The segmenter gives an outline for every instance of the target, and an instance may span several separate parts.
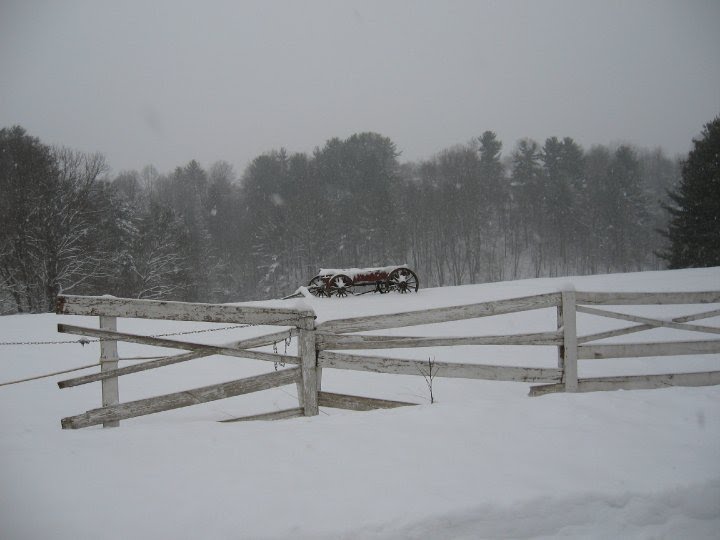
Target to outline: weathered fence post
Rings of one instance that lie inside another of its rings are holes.
[[[564,330],[564,322],[563,311],[562,298],[556,308],[557,316],[557,322],[556,326],[558,331]],[[560,344],[557,348],[558,356],[558,368],[563,370],[564,366],[564,345]]]
[[[315,343],[315,339],[314,317],[307,317],[302,319],[299,326],[298,345],[298,354],[301,358],[302,388],[302,392],[298,392],[299,400],[305,416],[314,416],[319,414],[318,405],[318,395],[319,377],[317,363],[317,355]]]
[[[118,349],[116,340],[100,340],[100,356],[101,372],[118,369]],[[115,377],[102,380],[102,406],[105,407],[119,404],[119,398],[118,377]],[[100,329],[104,330],[117,331],[117,317],[100,316]],[[119,427],[119,421],[103,422],[103,427]]]
[[[577,337],[576,314],[576,295],[574,290],[562,291],[562,311],[561,311],[563,327],[562,365],[565,388],[565,392],[577,392],[578,386],[578,372],[577,368],[578,350]]]

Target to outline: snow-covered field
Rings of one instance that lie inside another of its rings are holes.
[[[720,538],[720,387],[678,388],[527,397],[528,384],[436,378],[431,406],[424,378],[324,370],[324,390],[422,403],[417,407],[361,413],[323,409],[319,417],[267,422],[217,423],[223,419],[297,406],[295,386],[286,387],[125,421],[116,429],[60,430],[60,419],[100,406],[99,383],[59,391],[55,383],[71,374],[0,388],[0,539],[78,539],[445,538]],[[271,305],[310,304],[321,320],[525,296],[574,286],[577,290],[636,291],[720,290],[720,268],[524,281],[424,290],[413,295],[368,295],[344,299],[307,299],[266,302]],[[121,402],[267,372],[273,365],[238,358],[212,357],[120,378]],[[0,346],[0,382],[92,363],[98,358],[98,346],[73,344],[50,346]],[[463,347],[391,351],[392,356],[526,366],[555,366],[557,351],[551,347]],[[555,330],[554,310],[541,311],[396,330],[402,335],[475,335]],[[580,376],[720,369],[720,354],[691,357],[580,362]],[[75,339],[55,332],[57,322],[96,326],[97,319],[46,314],[0,317],[0,342]],[[119,330],[152,333],[214,327],[210,324],[119,320]],[[278,329],[258,327],[191,335],[193,341],[221,343]],[[629,324],[580,314],[579,333],[590,333]],[[703,309],[676,307],[612,308],[667,318]],[[698,338],[669,329],[615,338],[626,341]],[[135,356],[158,351],[149,347],[120,344],[120,356]],[[720,327],[720,316],[700,323]]]

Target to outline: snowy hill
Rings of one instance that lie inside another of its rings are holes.
[[[720,387],[683,388],[527,397],[529,384],[438,378],[433,388],[437,402],[430,406],[425,381],[420,377],[324,370],[323,390],[420,403],[418,407],[360,413],[323,409],[318,417],[278,421],[221,424],[218,420],[298,406],[294,385],[125,421],[116,429],[60,430],[60,418],[100,406],[99,383],[59,391],[55,383],[65,375],[0,388],[0,535],[3,539],[288,538],[716,538],[720,525]],[[310,305],[322,320],[463,304],[556,291],[571,286],[584,291],[687,291],[720,290],[720,268],[523,281],[421,290],[416,294],[367,295],[342,299],[303,299],[260,303],[285,306]],[[120,378],[121,402],[267,372],[273,365],[238,358],[212,357]],[[0,383],[97,362],[98,344],[1,346]],[[397,357],[529,366],[556,366],[557,350],[552,347],[468,347],[392,350]],[[402,329],[401,335],[469,335],[539,332],[555,329],[554,312],[540,311]],[[580,362],[580,376],[720,370],[720,354],[689,357]],[[0,342],[74,340],[54,331],[58,322],[96,327],[97,319],[46,314],[0,317]],[[119,330],[150,334],[227,326],[195,323],[119,320]],[[219,343],[272,331],[268,326],[194,334],[192,341]],[[661,318],[690,313],[697,307],[627,307],[627,311]],[[623,322],[579,316],[580,333],[624,326]],[[120,357],[149,355],[158,349],[120,343]],[[677,330],[655,330],[643,339],[678,340]],[[702,323],[720,327],[720,316]]]

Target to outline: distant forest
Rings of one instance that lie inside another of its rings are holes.
[[[47,146],[17,126],[0,130],[0,313],[49,311],[58,293],[212,302],[273,298],[289,294],[314,276],[320,267],[363,267],[407,263],[418,273],[421,287],[465,284],[533,277],[662,269],[666,263],[656,255],[666,243],[659,231],[668,229],[667,194],[680,180],[681,164],[660,149],[646,150],[624,145],[583,148],[570,138],[549,138],[542,144],[523,138],[508,154],[491,130],[468,143],[448,148],[421,162],[402,162],[393,140],[372,132],[331,139],[309,155],[277,149],[255,157],[239,177],[226,161],[205,168],[193,160],[164,175],[151,166],[110,176],[104,156]]]

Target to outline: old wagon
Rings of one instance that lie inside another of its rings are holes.
[[[343,297],[349,294],[363,294],[369,292],[375,292],[384,293],[394,291],[402,293],[417,292],[419,285],[419,280],[416,274],[405,265],[369,268],[321,269],[315,277],[308,283],[308,290],[315,296],[327,297],[336,296]]]

